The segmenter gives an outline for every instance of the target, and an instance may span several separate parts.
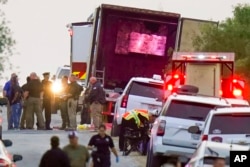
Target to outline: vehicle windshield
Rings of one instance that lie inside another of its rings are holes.
[[[163,96],[163,84],[144,83],[140,82],[133,82],[130,90],[129,94],[133,95],[146,97],[153,98],[159,98],[157,99],[162,100]]]
[[[205,164],[208,165],[213,165],[215,160],[219,157],[204,157],[204,166]],[[223,160],[224,159],[226,165],[229,165],[230,164],[230,160],[229,157],[223,158],[220,157],[218,158]]]
[[[69,76],[70,74],[70,69],[61,69],[57,77],[57,79],[62,79],[63,76]]]
[[[238,113],[236,114],[232,114],[214,115],[213,117],[210,124],[209,134],[250,134],[250,130],[249,126],[250,120],[250,114],[242,114]]]
[[[168,111],[165,111],[164,115],[171,117],[173,117],[192,120],[205,121],[206,118],[211,109],[213,109],[217,106],[214,105],[201,103],[184,101],[176,100],[172,100],[170,105],[167,110]]]

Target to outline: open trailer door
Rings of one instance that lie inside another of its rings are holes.
[[[196,51],[193,45],[193,40],[195,37],[200,35],[204,26],[211,24],[217,27],[219,22],[210,21],[206,20],[202,20],[187,18],[181,18],[180,23],[181,21],[179,32],[179,37],[177,45],[177,51],[186,52],[194,52]]]
[[[84,86],[87,75],[87,68],[89,64],[90,55],[92,40],[93,26],[92,22],[79,22],[77,23],[71,23],[69,28],[71,39],[71,48],[70,52],[71,68],[71,73],[75,74],[79,79],[82,85]]]

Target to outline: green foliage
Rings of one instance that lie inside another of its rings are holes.
[[[224,21],[219,24],[217,28],[211,25],[206,26],[202,31],[201,35],[194,38],[193,44],[197,51],[205,51],[210,52],[208,51],[221,52],[234,52],[236,56],[236,70],[243,75],[249,77],[250,57],[249,58],[250,52],[250,28],[249,30],[250,24],[250,4],[239,4],[234,7],[233,16],[232,18],[228,18]]]
[[[8,58],[13,54],[13,47],[15,44],[15,40],[13,40],[10,28],[8,27],[8,23],[5,17],[5,16],[4,12],[0,10],[0,72],[3,71],[8,66],[10,66],[11,69],[11,65]],[[0,0],[0,4],[2,5],[7,3],[7,0]],[[0,77],[1,77],[1,73],[0,73]]]

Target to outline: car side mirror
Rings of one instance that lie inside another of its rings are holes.
[[[194,134],[200,134],[201,132],[200,128],[197,126],[191,126],[188,128],[188,132]]]
[[[21,155],[15,154],[13,156],[13,162],[19,161],[23,159],[23,157]]]
[[[9,147],[13,145],[11,144],[13,144],[11,140],[7,139],[6,139],[2,140],[2,141],[5,147]]]

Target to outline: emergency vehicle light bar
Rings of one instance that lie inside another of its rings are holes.
[[[200,55],[196,56],[195,54],[195,56],[191,55],[182,55],[183,58],[190,59],[198,59],[202,60],[206,59],[204,60],[211,59],[225,59],[228,57],[224,56],[218,56],[214,55],[208,56]]]
[[[173,55],[172,60],[193,61],[217,61],[234,62],[234,61],[235,56],[234,53],[221,53],[205,52],[201,53],[197,52],[190,52],[192,53],[184,52],[174,52]]]

